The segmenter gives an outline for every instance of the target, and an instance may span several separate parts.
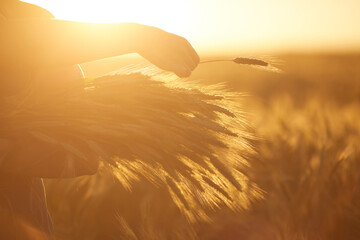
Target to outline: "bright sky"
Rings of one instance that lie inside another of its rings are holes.
[[[49,9],[57,18],[71,20],[98,22],[137,22],[157,26],[166,30],[186,37],[199,51],[212,50],[219,53],[224,53],[237,51],[248,52],[303,51],[325,51],[360,50],[360,0],[230,0],[96,0],[26,0]]]

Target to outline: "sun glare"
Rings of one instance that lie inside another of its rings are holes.
[[[189,40],[197,50],[203,50],[222,53],[227,52],[233,54],[234,50],[254,52],[265,52],[297,50],[301,51],[326,50],[334,51],[360,49],[360,34],[356,24],[360,22],[360,16],[357,11],[360,6],[360,2],[356,0],[347,0],[343,1],[333,0],[296,1],[280,0],[273,1],[259,0],[250,1],[236,0],[226,0],[222,1],[208,0],[78,0],[24,0],[41,6],[49,10],[59,19],[88,22],[108,23],[119,22],[135,22],[158,27],[170,32],[183,36]]]
[[[186,17],[191,10],[188,0],[177,1],[159,0],[154,0],[150,1],[144,0],[118,1],[120,0],[86,1],[88,0],[66,1],[29,0],[29,2],[39,5],[49,10],[54,14],[56,18],[61,19],[86,22],[108,23],[121,22],[135,22],[155,26],[180,34],[186,34],[186,32],[188,21]]]

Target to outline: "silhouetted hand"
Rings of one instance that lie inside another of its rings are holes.
[[[173,72],[180,77],[186,77],[190,76],[191,72],[196,68],[200,60],[198,55],[194,49],[188,41],[184,38],[179,36],[162,30],[154,27],[146,26],[142,26],[139,35],[140,46],[137,52],[142,56],[160,68],[164,70],[172,71]]]

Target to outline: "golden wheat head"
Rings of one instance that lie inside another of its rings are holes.
[[[238,106],[238,96],[234,94],[215,95],[213,91],[184,88],[181,83],[171,84],[155,81],[139,74],[123,76],[106,76],[87,83],[82,87],[69,82],[67,87],[48,89],[34,89],[24,97],[13,98],[2,103],[7,111],[3,116],[2,135],[11,140],[16,151],[22,151],[27,144],[32,145],[32,151],[46,158],[42,152],[51,149],[63,153],[65,161],[69,161],[68,166],[75,166],[70,162],[75,160],[85,167],[95,156],[103,161],[103,166],[113,173],[126,189],[131,190],[134,181],[146,180],[158,186],[165,185],[174,202],[191,221],[206,218],[204,207],[217,207],[225,205],[235,210],[247,207],[252,199],[259,195],[259,190],[250,184],[247,177],[240,171],[248,164],[247,159],[254,153],[250,142],[253,138]],[[29,162],[38,161],[36,154],[29,157]]]

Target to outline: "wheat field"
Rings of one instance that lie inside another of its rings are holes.
[[[123,154],[115,167],[102,166],[96,175],[74,179],[46,180],[48,204],[55,226],[56,235],[58,240],[87,239],[136,239],[140,240],[171,239],[196,239],[213,240],[217,239],[276,240],[317,240],[360,239],[360,121],[360,57],[355,55],[291,56],[277,57],[282,73],[224,63],[213,63],[199,67],[187,81],[150,85],[142,80],[126,85],[124,97],[137,95],[138,99],[124,105],[123,120],[128,121],[133,137],[123,137]],[[150,166],[141,164],[159,158],[164,168],[156,168],[156,164]],[[182,154],[186,156],[180,164],[173,159],[167,167],[166,161]],[[132,115],[145,116],[132,125]],[[184,144],[189,151],[185,154],[179,150]],[[219,161],[206,161],[215,156]],[[126,147],[137,146],[130,150]],[[182,174],[170,171],[177,170]]]

